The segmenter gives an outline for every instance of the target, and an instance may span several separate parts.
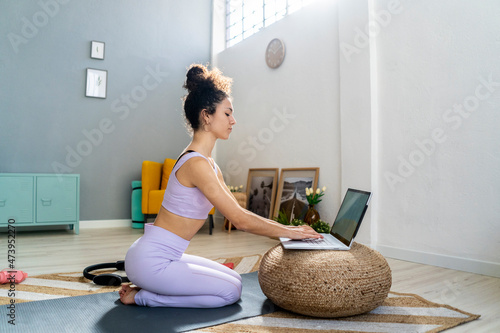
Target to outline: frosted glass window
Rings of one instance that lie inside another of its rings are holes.
[[[232,46],[257,32],[261,29],[270,25],[283,18],[287,15],[303,7],[312,0],[226,0],[226,47]]]

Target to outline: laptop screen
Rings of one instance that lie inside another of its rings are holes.
[[[349,246],[358,229],[363,217],[368,204],[371,193],[363,191],[351,189],[348,189],[340,208],[330,233],[339,240],[346,245]]]

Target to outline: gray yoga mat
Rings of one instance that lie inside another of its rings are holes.
[[[38,301],[16,304],[15,311],[15,327],[7,322],[11,319],[6,315],[10,312],[6,305],[0,306],[0,332],[70,332],[182,332],[216,325],[246,318],[274,312],[277,308],[262,292],[258,282],[257,272],[242,275],[243,283],[243,289],[241,299],[235,304],[221,308],[209,309],[165,308],[153,308],[125,305],[120,302],[118,292],[114,292],[42,301]]]

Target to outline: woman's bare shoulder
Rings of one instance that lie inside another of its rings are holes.
[[[209,168],[211,168],[210,162],[205,158],[201,156],[193,156],[182,165],[187,167],[187,168],[195,171],[200,170],[204,170],[208,167]]]

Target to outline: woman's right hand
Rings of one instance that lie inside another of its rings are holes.
[[[285,235],[285,237],[296,240],[312,238],[318,239],[323,238],[323,236],[315,231],[314,229],[307,225],[303,225],[299,226],[286,226],[287,230],[287,235]]]

